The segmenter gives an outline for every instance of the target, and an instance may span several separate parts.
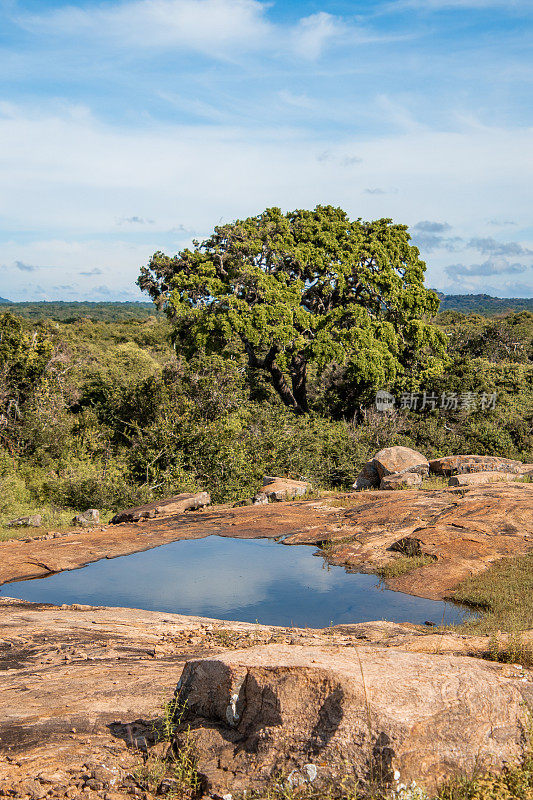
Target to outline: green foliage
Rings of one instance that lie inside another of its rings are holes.
[[[52,343],[41,331],[35,331],[31,334],[25,331],[21,322],[9,313],[0,314],[0,418],[4,427],[20,417],[22,407],[34,390],[43,380],[52,355]]]
[[[407,388],[418,386],[420,382],[442,372],[444,364],[444,338],[440,330],[428,322],[438,309],[438,296],[424,287],[425,264],[419,258],[418,249],[410,245],[406,226],[384,219],[372,222],[350,221],[343,210],[329,206],[319,206],[313,211],[298,210],[285,214],[273,207],[256,216],[218,227],[207,240],[172,257],[156,252],[147,267],[142,268],[138,283],[160,307],[164,306],[173,322],[175,347],[189,359],[200,350],[235,358],[246,357],[249,371],[265,371],[284,404],[299,414],[309,411],[307,384],[310,365],[319,375],[332,364],[345,366],[345,380],[359,401],[368,401],[376,389],[393,384]]]
[[[448,337],[450,350],[456,357],[485,358],[493,362],[504,361],[522,363],[533,360],[533,313],[525,310],[518,313],[512,313],[507,316],[489,319],[478,314],[463,315],[455,312],[446,312],[439,314],[437,321]]]

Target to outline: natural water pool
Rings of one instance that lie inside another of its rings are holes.
[[[467,611],[452,604],[424,599],[384,589],[375,575],[347,573],[340,567],[329,567],[322,558],[314,555],[315,549],[309,546],[284,546],[268,539],[246,540],[210,536],[203,539],[177,541],[149,550],[111,559],[104,559],[77,570],[67,571],[42,579],[5,584],[1,589],[1,595],[37,602],[117,606],[285,626],[323,627],[331,624],[352,623],[384,619],[397,622],[423,623],[427,621],[439,624],[461,622]]]

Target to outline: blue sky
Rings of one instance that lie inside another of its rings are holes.
[[[286,210],[328,203],[342,206],[354,218],[390,217],[409,226],[428,266],[427,284],[447,293],[485,292],[501,296],[533,296],[533,139],[531,30],[533,0],[385,0],[381,2],[261,2],[257,0],[134,0],[62,3],[55,0],[0,0],[0,295],[12,299],[141,299],[134,283],[140,267],[156,249],[172,253],[210,232],[217,223],[254,214],[273,204]]]

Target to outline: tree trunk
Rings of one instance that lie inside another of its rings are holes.
[[[291,366],[292,393],[297,404],[301,410],[301,413],[308,413],[307,388],[306,384],[307,380],[307,362],[304,356],[299,353],[292,357]]]
[[[306,410],[301,407],[290,388],[281,370],[273,363],[268,370],[271,376],[273,385],[284,404],[297,414],[304,414]]]
[[[308,409],[306,394],[306,362],[302,359],[298,366],[298,379],[292,378],[293,391],[292,392],[281,369],[274,363],[279,350],[278,345],[273,345],[266,356],[262,359],[258,359],[251,343],[243,340],[248,358],[250,370],[263,369],[270,374],[273,386],[283,403],[295,413],[299,415],[307,413]]]

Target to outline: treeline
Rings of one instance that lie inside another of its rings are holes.
[[[4,307],[12,313],[25,319],[38,320],[50,320],[62,322],[74,322],[84,318],[106,322],[120,322],[128,320],[144,320],[152,316],[160,316],[153,303],[140,301],[106,302],[82,302],[58,301],[12,302],[0,297],[0,308]],[[533,312],[533,298],[498,298],[483,294],[467,295],[446,295],[438,293],[440,300],[440,311],[456,311],[467,314],[474,313],[489,316],[507,314],[524,310]]]
[[[520,311],[525,310],[533,312],[533,298],[499,298],[484,294],[454,295],[446,295],[438,292],[440,300],[440,311],[442,312],[450,310],[465,313],[474,313],[489,316],[505,314],[515,311]]]
[[[0,298],[0,307],[6,307],[12,313],[25,319],[38,320],[50,320],[64,322],[73,322],[83,318],[87,318],[96,321],[112,322],[130,320],[144,320],[151,316],[158,315],[158,311],[151,302],[131,301],[99,302],[41,301],[12,303],[4,298]]]
[[[449,363],[444,375],[434,377],[414,396],[397,396],[394,409],[382,414],[370,402],[362,406],[343,384],[342,371],[334,369],[308,376],[309,413],[298,417],[283,405],[267,376],[251,373],[246,361],[198,352],[187,359],[176,353],[171,341],[171,325],[162,315],[119,322],[94,321],[84,318],[69,322],[24,320],[7,312],[0,316],[0,512],[2,519],[32,510],[84,509],[92,506],[110,510],[171,493],[206,488],[216,501],[237,501],[252,496],[264,473],[308,477],[316,487],[346,489],[351,485],[362,463],[383,446],[403,443],[434,457],[454,453],[487,453],[533,462],[533,314],[527,310],[497,318],[446,311],[435,320],[447,338]]]

